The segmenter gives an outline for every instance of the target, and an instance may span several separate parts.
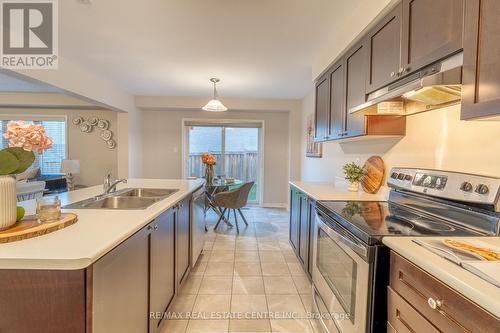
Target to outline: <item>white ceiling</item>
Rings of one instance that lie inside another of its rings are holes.
[[[134,95],[207,96],[212,93],[209,78],[215,76],[221,78],[219,92],[221,96],[256,98],[301,98],[311,90],[311,66],[319,52],[334,34],[336,27],[352,17],[360,3],[368,4],[370,0],[143,0],[139,1],[121,0],[91,0],[89,5],[80,0],[59,0],[60,26],[60,54],[112,80],[127,92]]]

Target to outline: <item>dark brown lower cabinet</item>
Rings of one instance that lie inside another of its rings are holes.
[[[150,313],[158,313],[162,314],[167,308],[174,297],[176,288],[175,251],[176,239],[175,228],[178,212],[176,208],[172,208],[161,214],[153,223],[151,235],[150,264]],[[162,316],[153,315],[155,316],[149,316],[150,320],[150,333],[157,332],[162,320]]]
[[[438,332],[447,333],[464,333],[468,332],[481,333],[495,333],[500,332],[500,320],[491,314],[412,263],[392,251],[391,255],[390,284],[388,291],[388,322],[397,333],[415,332],[420,333]]]
[[[189,251],[190,247],[190,206],[191,202],[189,198],[187,198],[177,204],[177,213],[176,226],[177,242],[176,246],[177,260],[177,285],[180,286],[184,281],[188,274],[190,263],[189,259],[190,259]]]
[[[298,189],[292,186],[291,188],[290,213],[290,242],[298,259],[306,273],[311,277],[312,268],[310,268],[312,251],[312,241],[313,235],[312,231],[314,224],[314,208],[315,204],[314,200],[309,197]]]
[[[388,317],[389,325],[393,327],[394,331],[400,333],[439,333],[439,331],[424,317],[398,294],[389,287],[387,288],[388,295]]]
[[[65,333],[70,332],[85,333],[86,325],[86,288],[85,284],[86,276],[86,270],[65,271],[61,270],[0,270],[0,333],[31,333],[35,332],[46,333]]]
[[[299,241],[298,256],[304,268],[307,269],[308,265],[309,257],[309,235],[310,213],[310,201],[309,197],[304,194],[301,197],[300,213],[299,236]]]
[[[173,207],[165,211],[147,225],[127,239],[86,269],[76,270],[0,270],[0,333],[6,333],[143,333],[156,333],[160,331],[164,312],[168,307],[189,270],[190,196]]]
[[[289,237],[291,245],[296,252],[299,247],[299,237],[300,215],[300,199],[301,193],[296,189],[292,187],[290,191],[290,218],[289,233]]]
[[[89,332],[136,332],[140,331],[147,332],[149,325],[149,287],[150,275],[149,270],[151,233],[152,223],[139,231],[96,262],[87,271],[91,284],[87,283],[88,297],[93,297],[89,301]]]

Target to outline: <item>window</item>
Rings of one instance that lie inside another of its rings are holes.
[[[39,124],[45,127],[48,136],[52,138],[53,144],[49,150],[43,152],[41,155],[35,154],[36,158],[32,167],[40,168],[41,175],[54,174],[60,174],[61,161],[66,158],[67,145],[66,140],[66,119],[63,117],[51,117],[29,116],[18,117],[18,116],[7,117],[0,116],[0,148],[4,148],[8,146],[8,141],[3,138],[3,134],[6,130],[7,123],[12,120],[21,120],[25,122]]]

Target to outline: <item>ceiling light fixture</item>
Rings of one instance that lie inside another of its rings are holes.
[[[222,103],[218,98],[216,86],[217,83],[221,80],[217,78],[211,78],[210,80],[214,85],[214,94],[213,99],[208,102],[202,109],[206,111],[215,112],[221,112],[229,110]]]

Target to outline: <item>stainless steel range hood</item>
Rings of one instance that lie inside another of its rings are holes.
[[[440,62],[424,68],[421,70],[374,92],[368,95],[367,102],[349,109],[349,113],[381,114],[400,115],[407,115],[455,104],[460,102],[461,98],[462,67],[463,61],[463,53],[459,53]],[[399,102],[393,104],[399,107],[391,109],[380,107],[382,102]]]

